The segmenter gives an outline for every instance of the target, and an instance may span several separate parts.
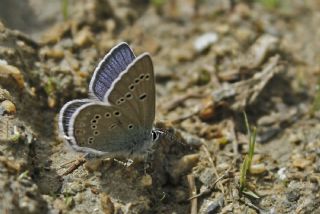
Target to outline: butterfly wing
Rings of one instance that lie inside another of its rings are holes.
[[[81,106],[90,102],[92,102],[88,99],[81,99],[83,100],[77,99],[79,100],[73,100],[66,103],[60,111],[59,114],[59,130],[62,135],[68,137],[68,131],[70,123],[70,120],[75,111]]]
[[[126,155],[145,151],[145,147],[148,146],[152,139],[151,131],[155,115],[155,90],[152,60],[148,54],[143,54],[136,58],[130,48],[126,43],[122,43],[110,51],[99,64],[90,83],[89,90],[99,101],[93,100],[77,100],[67,103],[62,109],[60,113],[59,122],[60,131],[66,136],[68,142],[76,151],[99,155]]]
[[[138,126],[130,117],[131,112],[128,112],[120,107],[116,106],[109,106],[102,103],[93,102],[86,104],[77,109],[70,120],[70,127],[67,135],[70,137],[70,145],[77,151],[97,154],[98,155],[108,154],[112,153],[112,155],[128,155],[142,150],[146,142],[150,142],[151,136],[147,131]]]
[[[145,53],[139,56],[128,66],[126,70],[121,73],[118,78],[118,81],[115,81],[111,86],[111,90],[104,96],[104,101],[119,107],[125,111],[130,113],[130,117],[135,119],[137,124],[150,133],[151,131],[155,117],[155,88],[153,66],[152,61],[150,55]]]
[[[124,71],[128,66],[135,58],[134,54],[130,48],[126,43],[121,43],[113,48],[101,61],[95,70],[93,76],[89,85],[89,93],[93,95],[102,101],[104,96],[110,89],[111,84],[119,77],[120,73]]]

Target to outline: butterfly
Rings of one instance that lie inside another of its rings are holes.
[[[155,116],[155,85],[153,65],[150,55],[148,53],[144,53],[136,57],[127,43],[120,43],[108,52],[98,65],[95,70],[89,85],[89,98],[85,99],[78,99],[67,102],[60,111],[59,116],[59,130],[67,142],[75,151],[84,153],[91,157],[110,156],[114,157],[121,156],[129,157],[145,153],[154,143],[158,139],[160,132],[153,128]]]

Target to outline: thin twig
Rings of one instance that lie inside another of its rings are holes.
[[[189,114],[187,115],[182,116],[171,121],[172,125],[173,124],[181,123],[181,122],[190,118],[196,115],[200,112],[200,109],[199,108]]]
[[[197,197],[193,197],[197,194],[197,192],[195,184],[195,179],[193,174],[188,174],[190,175],[187,175],[188,184],[189,186],[190,198],[192,198],[191,201],[191,212],[189,213],[193,214],[197,214]]]
[[[263,210],[262,209],[250,202],[242,199],[240,199],[240,202],[244,203],[246,205],[251,208],[255,210],[259,213]]]
[[[73,162],[75,163],[73,164],[60,176],[65,176],[71,173],[77,169],[85,163],[87,161],[83,158],[81,158],[76,160],[63,164],[63,166]]]
[[[205,144],[203,144],[203,148],[207,156],[207,158],[208,158],[213,170],[216,177],[218,178],[220,177],[218,173],[214,163],[211,157],[210,153],[207,148]],[[225,191],[223,186],[221,182],[219,180],[218,182],[219,188],[220,188],[223,194],[225,194]]]
[[[197,99],[204,98],[204,95],[200,95],[200,93],[196,92],[191,92],[193,93],[188,93],[179,97],[171,102],[166,106],[165,105],[165,109],[168,113],[168,111],[172,111],[173,110],[179,106],[184,102],[189,99]]]
[[[193,196],[188,199],[188,200],[192,200],[193,198],[197,198],[209,193],[210,193],[217,183],[221,180],[226,177],[227,173],[225,173],[225,174],[221,176],[217,179],[216,180],[212,185],[203,191],[198,194]]]

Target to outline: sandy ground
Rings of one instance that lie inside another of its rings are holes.
[[[320,179],[320,127],[319,123],[320,95],[319,85],[320,61],[320,4],[317,0],[295,1],[213,1],[179,0],[129,1],[125,0],[63,1],[18,1],[0,0],[0,213],[271,213],[320,213],[319,183]],[[88,97],[88,85],[96,65],[111,48],[122,41],[127,42],[137,55],[147,51],[151,54],[154,65],[156,82],[156,116],[155,127],[164,131],[164,135],[155,146],[148,160],[136,160],[128,167],[126,158],[80,161],[82,155],[67,148],[58,132],[58,113],[63,104],[70,100]],[[249,141],[243,112],[246,112],[251,129],[258,127],[254,153],[250,167],[241,171],[245,157],[249,152]],[[247,178],[243,184],[244,170]]]

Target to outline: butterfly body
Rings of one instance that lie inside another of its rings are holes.
[[[155,88],[153,68],[151,57],[145,53],[137,57],[135,57],[132,51],[126,43],[121,43],[110,51],[99,64],[95,71],[89,86],[89,90],[90,98],[70,101],[64,105],[60,112],[59,119],[59,128],[68,143],[74,150],[96,156],[133,156],[141,154],[148,150],[155,140],[154,133],[152,129],[155,116]]]

